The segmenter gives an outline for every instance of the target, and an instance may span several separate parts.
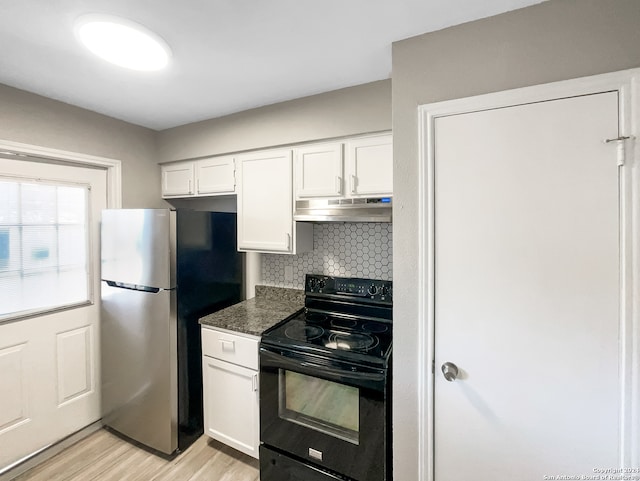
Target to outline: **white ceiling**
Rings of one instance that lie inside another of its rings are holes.
[[[128,0],[0,0],[0,82],[136,124],[159,130],[295,98],[391,77],[391,42],[430,31],[538,3],[543,0]],[[77,17],[87,13],[103,13],[125,17],[144,25],[165,39],[172,48],[173,56],[170,67],[159,73],[129,71],[106,63],[91,54],[74,39],[73,24]]]

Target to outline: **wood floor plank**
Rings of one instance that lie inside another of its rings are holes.
[[[208,437],[202,436],[181,455],[174,459],[171,464],[155,477],[154,476],[153,481],[189,481],[197,473],[199,469],[211,459],[217,456],[219,451],[214,447],[210,446],[208,442]]]
[[[18,477],[13,481],[208,481],[259,481],[259,464],[257,460],[204,436],[200,438],[184,452],[171,460],[167,460],[129,443],[105,430],[100,430]]]
[[[167,461],[159,457],[149,453],[135,446],[126,446],[124,452],[115,459],[115,463],[109,465],[108,469],[103,470],[99,475],[90,479],[97,481],[147,481],[157,474],[167,465]]]
[[[119,440],[105,430],[99,430],[92,435],[87,437],[43,463],[33,468],[22,475],[17,477],[14,481],[60,481],[67,480],[76,473],[82,471],[89,465],[97,461],[108,452],[115,447]]]
[[[214,440],[208,439],[207,444],[210,452],[215,451],[215,455],[206,460],[201,466],[187,481],[221,481],[223,480],[254,481],[259,473],[258,460],[250,457]]]

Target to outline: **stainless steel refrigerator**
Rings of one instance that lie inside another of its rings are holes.
[[[132,440],[167,455],[186,449],[203,431],[201,338],[198,318],[240,301],[242,294],[242,255],[236,251],[236,214],[162,209],[112,209],[103,211],[101,229],[101,357],[103,421],[105,425]]]

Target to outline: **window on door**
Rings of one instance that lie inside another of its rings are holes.
[[[0,178],[0,321],[12,318],[88,302],[90,298],[89,269],[88,210],[89,190],[87,186],[56,183],[52,181]]]

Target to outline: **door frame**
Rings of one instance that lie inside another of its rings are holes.
[[[122,200],[122,169],[120,160],[45,147],[0,139],[0,151],[4,153],[13,154],[17,155],[16,160],[26,157],[34,157],[55,162],[59,162],[67,164],[75,164],[87,167],[96,167],[105,169],[107,174],[107,204],[108,208],[120,208]]]
[[[419,398],[418,403],[419,457],[418,462],[419,480],[434,481],[434,428],[435,334],[434,295],[435,291],[434,182],[435,152],[434,148],[435,120],[441,117],[563,98],[614,91],[618,93],[619,105],[619,136],[631,139],[611,144],[611,148],[616,149],[624,156],[624,164],[619,167],[620,209],[620,297],[619,301],[620,325],[619,361],[620,439],[619,467],[640,467],[640,293],[640,176],[640,74],[640,68],[557,82],[418,106],[419,170],[419,210],[418,309],[419,315],[418,356]]]

